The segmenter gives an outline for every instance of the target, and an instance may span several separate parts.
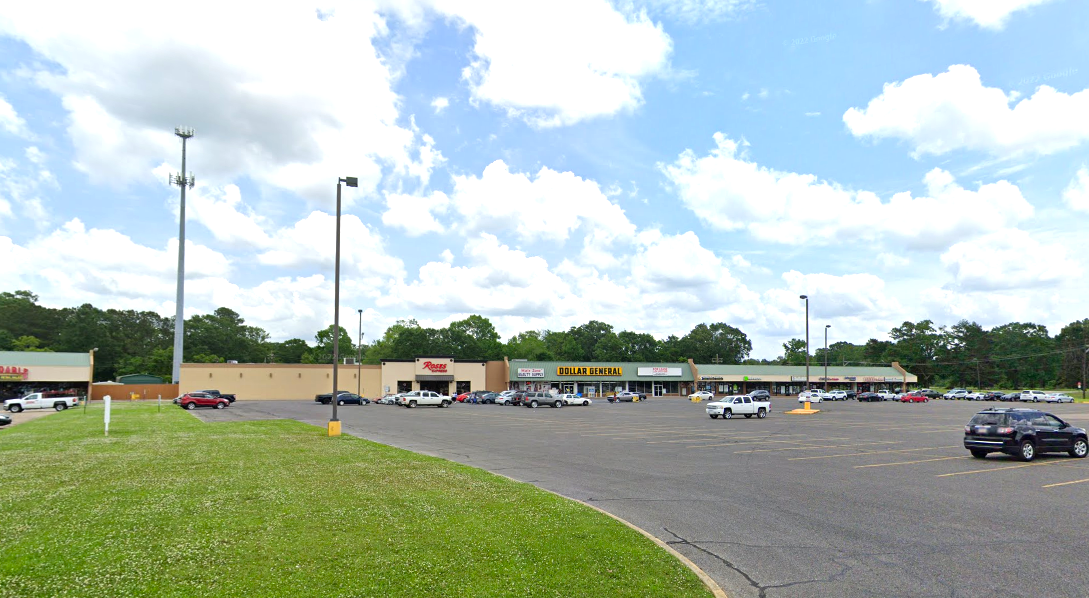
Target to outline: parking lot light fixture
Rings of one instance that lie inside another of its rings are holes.
[[[333,344],[332,401],[332,415],[328,427],[328,436],[339,436],[341,431],[341,425],[337,416],[339,345],[339,284],[340,262],[341,200],[341,182],[353,188],[358,186],[358,179],[354,177],[338,178],[336,194],[335,242],[334,307]]]
[[[808,391],[810,388],[810,363],[809,354],[810,356],[809,347],[809,314],[808,295],[800,295],[800,299],[805,300],[805,318],[806,340],[806,373],[804,390]]]
[[[824,358],[824,391],[827,392],[828,390],[828,329],[832,326],[828,323],[825,327],[825,335]]]
[[[362,309],[358,309],[359,319],[359,334],[357,348],[357,394],[362,397],[361,388],[361,365],[362,343],[362,338],[363,334],[361,328]]]

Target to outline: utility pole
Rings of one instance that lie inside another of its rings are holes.
[[[799,298],[805,301],[806,331],[806,378],[804,390],[810,390],[810,366],[809,343],[809,310],[808,295],[800,295]]]
[[[169,176],[169,184],[180,186],[177,286],[175,328],[174,348],[172,374],[172,382],[177,385],[180,381],[180,367],[183,357],[184,335],[184,267],[185,235],[185,208],[186,188],[193,188],[195,184],[195,177],[190,173],[186,177],[186,152],[187,140],[195,134],[193,128],[181,127],[175,127],[175,135],[182,139],[182,156],[181,173]]]
[[[828,330],[831,325],[827,324],[825,328],[825,336],[824,359],[824,391],[827,392],[828,390]]]
[[[357,349],[357,394],[361,396],[361,366],[362,344],[362,338],[363,334],[361,328],[362,309],[358,309],[359,319],[359,337]]]

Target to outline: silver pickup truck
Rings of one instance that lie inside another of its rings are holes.
[[[748,395],[734,395],[725,397],[707,404],[706,412],[713,420],[721,417],[729,419],[736,415],[744,415],[747,419],[755,415],[759,418],[765,418],[770,412],[770,401],[764,400],[757,400]]]

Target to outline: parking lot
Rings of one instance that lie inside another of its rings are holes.
[[[1084,596],[1089,584],[1089,570],[1085,567],[1089,517],[1084,504],[1089,487],[1089,460],[1047,454],[1028,464],[1000,454],[974,460],[962,446],[963,426],[978,409],[1005,404],[937,400],[921,404],[837,402],[820,404],[817,416],[783,415],[798,404],[792,399],[773,399],[773,414],[766,419],[709,419],[703,405],[676,399],[653,399],[648,402],[537,409],[483,405],[409,409],[382,405],[339,407],[345,433],[487,469],[589,503],[633,522],[666,541],[709,573],[732,596]],[[227,410],[194,412],[207,421],[283,417],[325,426],[332,408],[305,401],[240,401]],[[1034,405],[1080,427],[1089,426],[1089,405]]]

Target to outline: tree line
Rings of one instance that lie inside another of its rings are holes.
[[[460,359],[484,360],[521,359],[548,361],[647,362],[683,362],[690,358],[697,363],[805,365],[805,340],[795,338],[783,344],[783,354],[772,360],[750,359],[752,344],[744,332],[726,323],[698,324],[685,335],[657,339],[651,334],[622,330],[596,320],[562,331],[542,330],[521,332],[504,342],[488,318],[472,315],[442,328],[424,328],[415,320],[399,320],[373,342],[357,344],[354,335],[341,326],[338,350],[341,357],[353,357],[374,364],[386,359],[410,359],[419,355],[448,355]],[[962,321],[952,326],[937,326],[931,321],[907,322],[889,331],[889,341],[871,339],[862,345],[839,341],[827,347],[828,365],[887,365],[895,360],[918,377],[921,386],[966,386],[982,388],[1072,387],[1081,379],[1086,349],[1089,345],[1089,318],[1068,324],[1053,338],[1042,324],[1013,323],[986,329],[974,322]],[[0,293],[0,350],[85,352],[96,347],[95,380],[111,380],[123,374],[144,373],[170,378],[172,368],[174,319],[148,311],[100,309],[90,304],[58,309],[41,306],[33,292],[23,290]],[[185,321],[184,362],[297,363],[333,363],[333,325],[316,332],[313,341],[296,338],[274,343],[262,328],[249,325],[234,311],[222,306],[210,314],[194,316]],[[811,351],[810,365],[821,366],[826,358],[824,347]]]

